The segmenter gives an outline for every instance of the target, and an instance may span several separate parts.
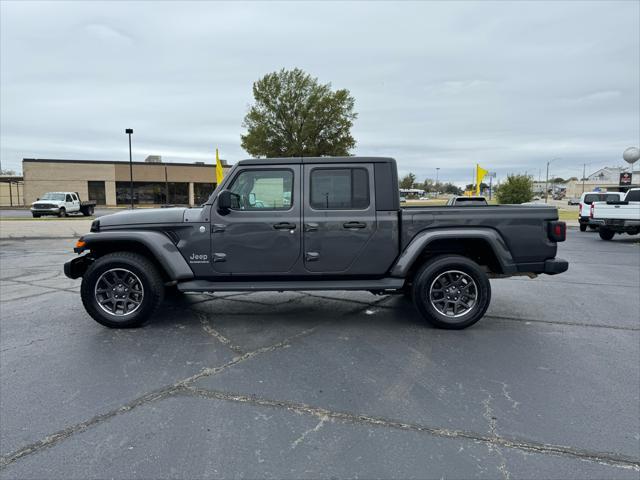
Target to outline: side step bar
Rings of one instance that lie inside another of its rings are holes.
[[[250,281],[217,281],[193,280],[177,283],[177,289],[182,292],[204,292],[227,291],[264,291],[327,290],[394,290],[401,289],[404,285],[404,279],[396,278],[385,278],[374,280],[306,280],[284,281],[266,281],[262,282]]]

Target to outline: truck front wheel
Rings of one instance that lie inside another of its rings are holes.
[[[614,237],[615,233],[614,231],[607,229],[601,227],[599,230],[599,235],[602,240],[610,240]]]
[[[116,252],[100,257],[90,265],[83,277],[81,288],[81,295],[84,307],[92,318],[102,325],[112,328],[129,328],[141,326],[150,318],[162,301],[164,293],[164,286],[162,278],[156,266],[148,259],[142,255],[130,252]]]
[[[580,223],[579,228],[581,232],[585,232],[587,229],[587,224]]]
[[[478,264],[465,257],[456,255],[436,257],[424,264],[416,274],[413,286],[413,297],[416,307],[426,321],[436,327],[446,329],[463,329],[472,325],[482,318],[489,305],[491,296],[491,287],[488,277]]]

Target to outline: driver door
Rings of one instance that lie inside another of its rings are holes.
[[[300,165],[250,166],[237,170],[227,189],[232,192],[233,206],[228,212],[219,212],[215,203],[212,210],[212,267],[215,272],[235,275],[272,274],[285,274],[295,268],[301,253],[301,238]]]

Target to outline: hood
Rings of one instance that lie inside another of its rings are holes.
[[[155,209],[142,209],[123,211],[99,217],[101,226],[113,226],[143,224],[159,224],[182,223],[183,221],[185,212],[188,208],[159,208]]]

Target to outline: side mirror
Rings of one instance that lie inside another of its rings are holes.
[[[217,196],[217,207],[220,212],[226,214],[232,209],[239,209],[241,208],[239,195],[228,190],[224,190]]]
[[[36,201],[39,201],[40,199],[41,198],[37,197]]]
[[[224,190],[219,193],[217,200],[217,206],[218,210],[226,212],[231,209],[232,202],[231,197],[231,192],[228,190]]]

